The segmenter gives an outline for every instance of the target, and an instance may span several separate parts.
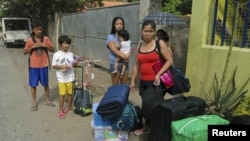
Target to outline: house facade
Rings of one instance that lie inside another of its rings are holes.
[[[224,71],[225,73],[226,82],[230,79],[235,68],[237,67],[236,75],[235,79],[236,83],[236,87],[240,87],[250,76],[250,67],[248,61],[250,58],[250,34],[249,13],[250,1],[248,0],[243,1],[233,0],[193,0],[192,9],[192,13],[190,27],[188,48],[186,70],[186,74],[190,80],[192,88],[188,94],[203,97],[205,97],[204,90],[210,94],[213,94],[214,77],[215,73],[220,84]],[[250,83],[248,83],[245,89],[250,88]],[[232,52],[229,54],[230,46],[232,46]],[[227,60],[229,62],[226,69],[225,69]],[[225,89],[229,86],[225,85]],[[203,83],[204,89],[202,86]]]

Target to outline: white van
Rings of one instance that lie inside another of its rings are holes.
[[[11,17],[4,17],[6,18],[2,18],[2,27],[3,37],[3,41],[7,48],[8,48],[15,45],[21,45],[24,47],[25,44],[27,39],[30,37],[32,31],[31,27],[31,23],[29,18]]]

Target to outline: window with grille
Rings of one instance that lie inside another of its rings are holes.
[[[206,40],[208,45],[225,46],[230,46],[231,42],[232,42],[232,43],[234,47],[245,48],[250,48],[250,0],[211,0],[211,4],[209,14],[209,20],[207,36]],[[232,41],[232,34],[234,34],[234,38],[233,43]],[[232,33],[233,29],[233,27],[237,27],[234,29],[234,33]],[[236,24],[236,26],[233,25]]]

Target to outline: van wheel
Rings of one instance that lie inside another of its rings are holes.
[[[7,43],[5,44],[7,48],[10,48],[11,46],[11,44],[9,43]]]

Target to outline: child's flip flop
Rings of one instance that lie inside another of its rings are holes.
[[[50,102],[50,103],[45,104],[50,107],[55,107],[55,104],[54,104]]]
[[[37,111],[37,105],[33,105],[32,107],[31,105],[31,111]]]

